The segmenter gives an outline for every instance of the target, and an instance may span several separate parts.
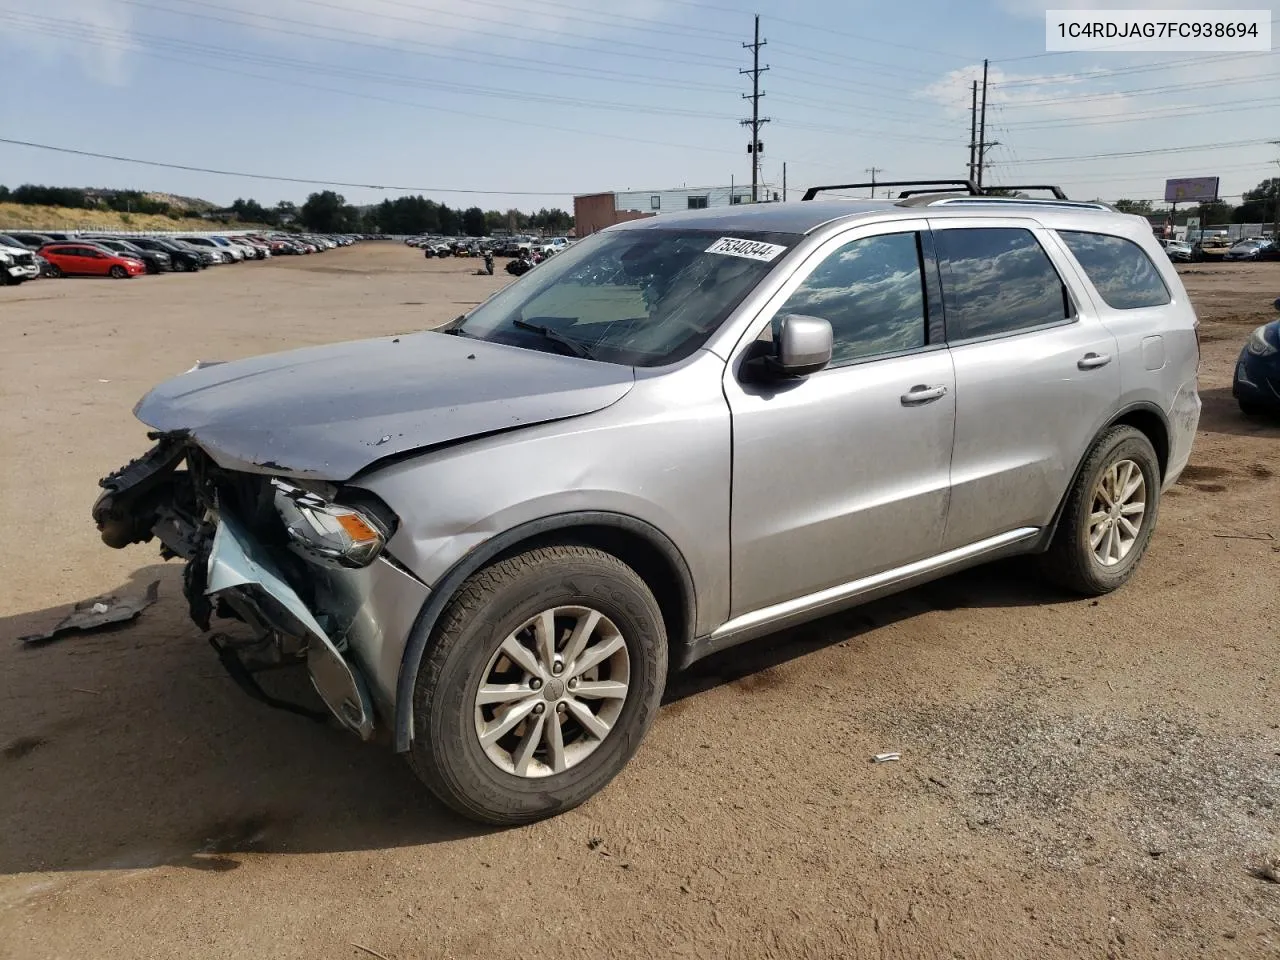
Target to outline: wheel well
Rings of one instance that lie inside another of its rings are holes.
[[[611,554],[630,566],[649,586],[661,610],[674,661],[679,660],[679,654],[692,640],[694,624],[693,599],[687,573],[679,569],[676,562],[667,552],[641,533],[607,523],[594,523],[549,530],[510,545],[489,562],[496,562],[510,555],[540,546],[563,543],[575,543],[595,548]]]
[[[1112,425],[1124,424],[1133,427],[1143,433],[1153,445],[1157,456],[1162,480],[1166,476],[1169,459],[1169,438],[1167,426],[1162,418],[1156,413],[1143,407],[1128,411],[1114,420]]]
[[[695,590],[691,573],[679,549],[661,531],[646,522],[621,514],[582,511],[542,518],[507,531],[473,551],[435,584],[415,623],[402,655],[396,692],[394,740],[396,752],[408,751],[412,737],[412,690],[424,652],[441,612],[465,580],[483,567],[525,550],[552,544],[575,543],[606,551],[631,566],[650,588],[658,602],[672,650],[671,662],[680,663],[690,648],[696,619]]]

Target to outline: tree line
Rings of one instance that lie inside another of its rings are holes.
[[[55,187],[30,184],[25,184],[12,189],[0,184],[0,202],[10,202],[27,205],[43,205],[83,209],[106,209],[122,212],[164,215],[174,213],[180,216],[186,211],[174,209],[171,204],[155,199],[140,191],[130,190],[92,190],[84,188]]]
[[[532,231],[553,235],[566,234],[573,225],[573,216],[558,208],[543,208],[531,214],[514,209],[486,211],[479,207],[453,208],[421,196],[404,196],[362,209],[348,204],[343,196],[333,191],[323,191],[310,195],[299,211],[299,220],[309,230],[334,233],[353,232],[395,234],[425,234],[483,236],[502,231],[517,232]]]
[[[268,207],[251,198],[239,198],[229,206],[197,214],[135,190],[100,190],[27,184],[11,189],[0,184],[0,201],[81,209],[108,209],[124,213],[165,214],[178,218],[200,214],[214,220],[261,224],[281,229],[304,229],[319,233],[425,234],[483,236],[501,232],[535,232],[551,235],[565,235],[573,226],[573,216],[557,207],[528,213],[514,209],[485,211],[479,207],[453,208],[421,196],[404,196],[362,209],[347,203],[343,196],[331,190],[312,193],[301,206],[285,200]]]

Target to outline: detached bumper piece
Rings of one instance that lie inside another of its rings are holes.
[[[206,594],[215,601],[222,601],[284,637],[299,641],[314,688],[339,721],[366,741],[373,733],[373,707],[367,688],[312,613],[276,569],[273,563],[230,515],[221,516],[209,555]],[[243,687],[247,678],[253,686],[245,688],[256,698],[277,707],[283,704],[263,693],[251,676],[254,671],[232,647],[214,642],[224,663],[236,656],[240,670],[228,668]],[[290,705],[294,712],[305,712]]]

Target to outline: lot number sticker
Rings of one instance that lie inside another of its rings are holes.
[[[723,237],[714,242],[705,252],[770,262],[787,249],[784,246],[749,240],[727,237]]]

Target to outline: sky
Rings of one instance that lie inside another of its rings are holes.
[[[790,199],[812,184],[880,179],[964,177],[968,160],[971,85],[988,57],[988,183],[1058,183],[1074,198],[1161,199],[1166,177],[1217,175],[1229,201],[1280,170],[1280,89],[1280,53],[1045,53],[1045,4],[1024,0],[762,0],[755,5],[725,0],[635,0],[623,5],[571,0],[63,0],[53,5],[0,0],[0,137],[128,158],[265,176],[348,183],[335,189],[356,205],[416,192],[455,206],[571,209],[573,194],[749,182],[747,69],[754,13],[761,17],[764,162],[767,189],[781,191],[784,162]],[[299,202],[323,186],[162,168],[0,143],[0,182],[158,190],[227,204],[238,197]],[[1052,8],[1267,8],[1276,16],[1280,2],[1052,0]]]

